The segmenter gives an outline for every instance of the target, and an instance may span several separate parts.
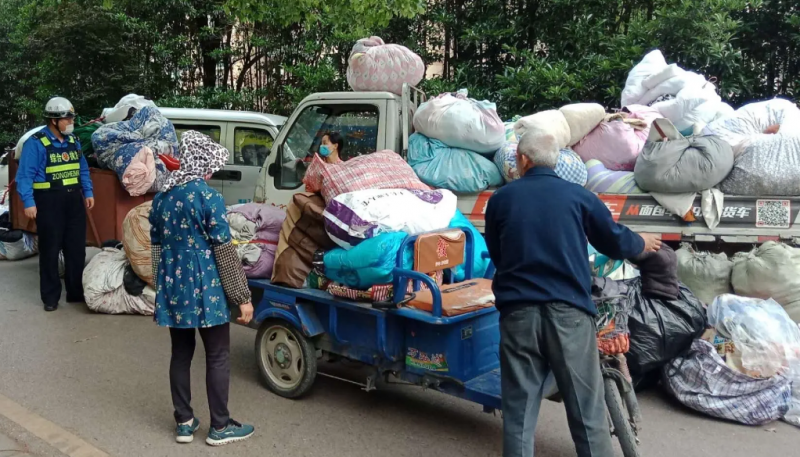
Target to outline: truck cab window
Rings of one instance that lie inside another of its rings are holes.
[[[291,127],[280,150],[280,172],[276,177],[276,187],[282,189],[295,189],[301,187],[305,171],[318,150],[323,136],[330,131],[337,131],[344,137],[345,143],[340,158],[345,161],[358,156],[374,152],[377,147],[377,137],[379,110],[375,105],[314,105],[304,109]]]
[[[266,159],[273,144],[273,138],[267,130],[258,128],[250,128],[236,127],[234,130],[234,165],[240,165],[261,167]]]
[[[212,138],[215,142],[219,143],[221,138],[221,127],[213,125],[198,125],[184,124],[174,120],[173,122],[178,139],[180,141],[181,136],[185,131],[192,130],[202,133]]]

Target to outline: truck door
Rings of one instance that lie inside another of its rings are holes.
[[[274,142],[274,138],[277,134],[277,129],[251,124],[229,122],[228,127],[228,138],[232,139],[231,157],[229,163],[222,172],[217,174],[224,184],[224,194],[226,205],[251,202],[253,198],[255,188],[258,181],[260,168],[266,161]]]
[[[194,130],[209,136],[216,142],[227,147],[226,142],[226,137],[225,124],[220,122],[193,121],[171,120],[175,128],[179,142],[183,132],[190,130]],[[224,170],[213,175],[211,180],[208,181],[209,185],[224,195],[224,181],[219,174],[225,171]],[[233,160],[229,158],[229,163]],[[226,200],[226,204],[230,204]]]
[[[256,198],[260,201],[282,206],[287,205],[295,193],[303,191],[303,179],[306,169],[317,152],[322,138],[328,132],[338,131],[344,138],[344,146],[339,156],[345,161],[358,156],[374,152],[385,147],[385,122],[386,100],[368,100],[349,102],[320,100],[300,106],[283,129],[262,173],[256,192]]]

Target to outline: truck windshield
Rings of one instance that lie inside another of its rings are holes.
[[[338,132],[344,137],[344,144],[340,156],[344,160],[374,152],[377,147],[377,140],[379,113],[378,107],[373,105],[313,105],[304,109],[290,127],[281,151],[281,168],[280,175],[276,177],[276,187],[284,189],[295,189],[301,186],[303,177],[308,164],[318,150],[322,137],[329,132]]]

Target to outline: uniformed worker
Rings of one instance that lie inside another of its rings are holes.
[[[44,114],[48,124],[28,139],[23,145],[19,167],[16,175],[17,189],[27,217],[36,220],[38,236],[40,280],[40,294],[46,311],[57,310],[62,290],[59,274],[59,252],[64,251],[66,301],[71,304],[84,302],[82,279],[86,253],[86,208],[91,209],[94,205],[93,190],[87,163],[81,152],[80,143],[73,134],[75,112],[71,103],[66,98],[56,97],[47,102]]]

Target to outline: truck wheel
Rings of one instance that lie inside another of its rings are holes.
[[[255,344],[256,361],[264,381],[272,392],[286,398],[298,398],[307,392],[313,384],[317,370],[316,352],[314,346],[303,335],[287,322],[276,320],[270,320],[263,323],[257,333]]]
[[[604,378],[605,399],[614,429],[614,433],[618,438],[624,457],[640,457],[638,446],[634,432],[623,408],[623,404],[616,381],[614,378]]]

